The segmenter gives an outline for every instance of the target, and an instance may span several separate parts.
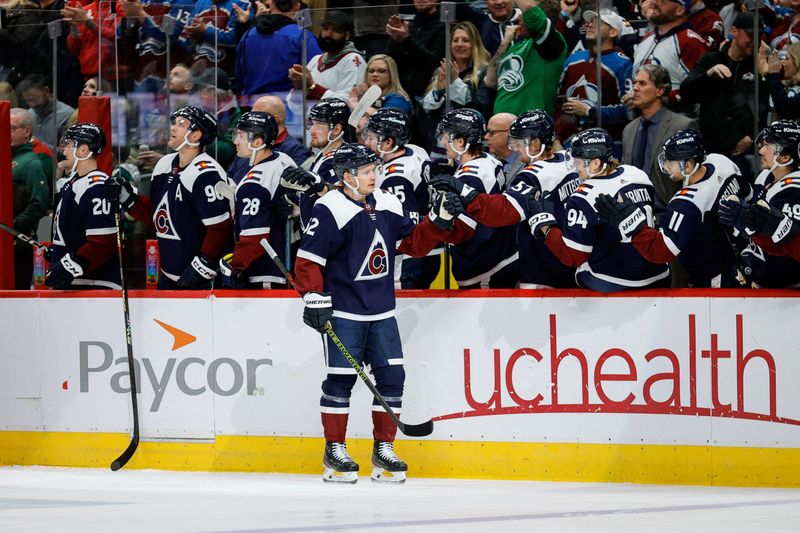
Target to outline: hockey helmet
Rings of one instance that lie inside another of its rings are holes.
[[[347,172],[356,177],[359,168],[368,165],[376,165],[378,162],[378,156],[372,151],[363,145],[352,143],[345,143],[334,152],[332,163],[335,174],[340,179],[344,180],[344,173]]]
[[[670,174],[666,166],[666,161],[675,161],[679,162],[680,170],[684,178],[688,178],[699,166],[705,159],[706,153],[702,137],[699,132],[691,129],[683,129],[678,131],[667,139],[658,158],[659,167],[665,174]],[[686,162],[691,159],[696,165],[691,173],[686,173]]]
[[[365,127],[365,132],[374,132],[380,142],[389,139],[393,139],[395,147],[403,146],[410,140],[411,134],[411,121],[407,114],[399,109],[389,108],[383,108],[376,111],[369,119]]]
[[[587,161],[598,159],[605,163],[609,161],[613,154],[613,140],[609,133],[601,128],[591,128],[575,135],[572,139],[571,146],[569,152],[571,158]]]
[[[173,122],[179,117],[185,118],[190,121],[189,131],[199,131],[203,134],[200,140],[200,146],[205,146],[213,142],[217,135],[217,121],[212,115],[200,107],[194,106],[184,106],[174,111],[170,116],[170,121]]]
[[[327,123],[331,129],[337,124],[346,125],[350,113],[350,109],[344,101],[336,98],[324,98],[311,108],[309,112],[309,121],[315,121]]]
[[[450,142],[458,138],[463,138],[466,144],[472,146],[479,145],[482,141],[486,133],[486,123],[484,118],[478,111],[468,108],[451,111],[443,116],[436,129],[435,135],[437,140],[445,133],[449,134]]]
[[[106,146],[106,136],[100,126],[94,123],[87,123],[77,123],[68,127],[62,137],[61,143],[63,144],[69,141],[76,141],[76,149],[81,145],[86,144],[94,155],[98,155],[102,153]]]
[[[278,125],[273,115],[267,112],[255,112],[251,111],[242,114],[235,128],[236,129],[253,135],[252,139],[259,136],[264,140],[266,147],[272,147],[278,134]]]
[[[552,146],[556,141],[553,118],[545,111],[536,109],[524,112],[515,119],[511,124],[509,128],[509,140],[516,139],[527,140],[528,144],[533,139],[539,139],[544,146]]]
[[[780,119],[772,123],[763,129],[756,137],[756,144],[760,145],[769,143],[777,146],[775,156],[786,154],[793,158],[798,154],[798,146],[800,143],[800,123],[794,120],[784,119]]]

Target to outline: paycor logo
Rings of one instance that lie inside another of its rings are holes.
[[[267,358],[246,358],[243,364],[231,357],[219,357],[209,361],[200,357],[192,356],[180,358],[172,357],[154,359],[144,355],[134,358],[138,393],[142,392],[142,384],[146,383],[153,392],[153,398],[149,408],[149,412],[158,412],[167,391],[174,388],[181,394],[189,396],[199,396],[208,392],[221,396],[234,396],[244,389],[248,395],[262,395],[264,390],[256,384],[256,373],[260,366],[272,366],[272,360]],[[130,394],[130,379],[127,357],[116,357],[111,346],[105,341],[79,341],[79,392],[90,393],[90,387],[96,379],[112,370],[116,370],[107,380],[113,393]],[[156,321],[174,337],[173,351],[193,342],[195,338],[189,334],[166,324]],[[64,388],[68,388],[65,381]]]

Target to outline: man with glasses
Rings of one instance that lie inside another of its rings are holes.
[[[20,108],[13,108],[10,112],[11,162],[13,194],[14,229],[27,236],[36,238],[36,230],[40,219],[46,215],[49,201],[49,188],[42,162],[33,150],[32,140],[32,120],[27,111]],[[18,240],[14,240],[15,290],[30,289],[33,269],[33,256],[31,247]]]
[[[116,180],[120,205],[133,217],[147,224],[152,219],[158,241],[160,262],[159,289],[210,289],[216,274],[217,265],[223,253],[231,247],[233,228],[229,202],[226,196],[230,188],[225,172],[205,150],[217,135],[217,125],[214,117],[202,109],[194,106],[185,106],[172,113],[169,146],[176,153],[166,155],[158,161],[153,171],[149,198],[138,196],[131,184],[121,179]]]
[[[519,158],[519,154],[509,148],[509,129],[516,116],[510,113],[502,112],[494,115],[488,120],[486,133],[484,139],[487,143],[489,153],[499,160],[502,164],[506,182],[510,182],[516,174],[526,163]]]

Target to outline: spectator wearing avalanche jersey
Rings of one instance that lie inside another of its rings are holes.
[[[644,63],[656,63],[664,67],[670,75],[672,90],[670,97],[670,107],[674,107],[679,101],[679,87],[699,59],[707,50],[706,40],[693,30],[687,19],[691,0],[651,0],[646,11],[647,20],[654,25],[655,31],[644,38],[634,50],[634,70]]]
[[[693,29],[705,39],[709,50],[718,50],[724,39],[724,25],[721,17],[717,12],[708,8],[702,0],[693,0],[692,2],[688,19]]]

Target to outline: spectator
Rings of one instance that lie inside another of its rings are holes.
[[[669,201],[682,185],[673,181],[659,168],[657,158],[666,139],[679,130],[687,128],[698,129],[694,121],[683,115],[674,112],[666,108],[670,87],[669,73],[661,65],[646,64],[639,67],[633,82],[632,96],[628,100],[630,106],[641,113],[640,117],[634,119],[623,130],[623,150],[622,163],[635,166],[648,174],[655,190],[654,209],[657,215],[664,211]]]
[[[514,7],[514,0],[488,0],[486,4],[486,12],[466,3],[462,0],[456,4],[456,20],[470,22],[477,27],[483,44],[490,55],[496,52],[504,36],[506,27],[520,24],[522,13],[519,9]]]
[[[217,122],[217,135],[215,140],[206,147],[206,152],[212,156],[223,168],[228,168],[236,156],[236,148],[233,141],[233,131],[243,111],[238,106],[236,98],[231,90],[229,79],[225,72],[217,68],[209,68],[196,78],[200,106],[214,116]]]
[[[770,89],[771,107],[779,118],[790,119],[800,118],[800,42],[790,45],[780,52],[774,50],[767,59],[764,46],[760,48],[760,69],[762,76],[766,74]]]
[[[364,51],[366,60],[376,54],[385,52],[389,39],[386,29],[386,22],[390,17],[398,12],[398,0],[383,0],[377,5],[371,0],[353,0],[354,36],[353,40],[358,48]]]
[[[489,54],[484,47],[476,27],[471,22],[461,22],[454,26],[451,39],[451,54],[453,61],[451,68],[451,83],[449,88],[446,87],[446,67],[444,59],[436,71],[427,91],[421,101],[415,122],[416,136],[418,142],[428,149],[435,144],[433,131],[438,123],[444,110],[446,92],[449,92],[452,108],[468,107],[477,110],[485,117],[491,114],[492,102],[492,94],[486,87],[484,81],[485,70],[489,60]]]
[[[116,79],[117,75],[114,44],[116,35],[114,14],[121,19],[124,15],[121,5],[117,3],[115,13],[111,12],[112,3],[98,0],[84,0],[83,6],[77,3],[66,4],[60,13],[70,26],[70,31],[66,41],[70,53],[78,57],[80,63],[81,73],[85,80],[100,73],[103,78]]]
[[[596,126],[598,109],[596,48],[597,28],[597,13],[593,11],[585,11],[583,16],[586,22],[586,40],[589,50],[580,50],[569,56],[564,65],[564,72],[561,78],[559,93],[565,100],[556,114],[555,119],[557,138],[566,139],[579,131]],[[627,22],[615,12],[609,9],[603,9],[600,13],[600,36],[601,62],[604,68],[601,79],[602,89],[602,105],[600,109],[603,127],[611,134],[616,146],[621,139],[622,129],[627,121],[625,106],[620,101],[629,88],[632,75],[632,61],[615,45]],[[617,155],[621,152],[617,145]]]
[[[707,8],[703,0],[692,0],[688,18],[688,20],[694,30],[703,37],[709,50],[714,51],[719,50],[720,46],[723,42],[725,33],[723,21],[719,14],[715,11]]]
[[[513,114],[503,112],[492,116],[489,120],[484,138],[488,147],[489,153],[499,160],[502,165],[503,172],[505,179],[500,185],[504,185],[511,182],[516,174],[526,165],[519,157],[519,154],[509,148],[509,130],[511,123],[517,118]]]
[[[647,20],[655,27],[655,31],[648,36],[636,47],[634,57],[634,70],[644,63],[655,63],[664,67],[670,75],[672,91],[670,95],[670,105],[678,104],[681,84],[696,63],[707,50],[706,41],[692,29],[687,19],[691,0],[651,0],[646,8]]]
[[[278,133],[272,151],[286,153],[299,167],[312,156],[312,152],[298,140],[291,136],[285,126],[287,114],[285,105],[281,99],[275,96],[262,96],[252,105],[252,112],[269,112],[275,119],[278,126]],[[236,158],[228,171],[228,177],[235,182],[239,182],[249,169],[248,159]]]
[[[760,80],[759,95],[761,100],[759,116],[754,117],[754,81],[760,74],[753,70],[754,37],[752,33],[755,14],[751,12],[745,12],[737,15],[731,29],[732,40],[724,45],[719,52],[713,51],[703,55],[681,85],[682,100],[688,104],[700,103],[699,123],[708,151],[728,156],[738,165],[745,178],[752,178],[752,165],[747,158],[753,147],[752,133],[754,128],[754,118],[761,124],[766,123],[767,102],[769,91],[766,82]]]
[[[58,100],[63,102],[73,107],[77,106],[84,80],[81,74],[81,67],[78,59],[68,51],[67,38],[70,33],[70,27],[61,14],[61,10],[65,7],[67,0],[39,0],[39,13],[41,17],[40,37],[34,49],[29,51],[36,59],[31,71],[22,75],[34,73],[52,77],[52,67],[56,61],[53,55],[53,43],[45,29],[48,23],[59,21],[61,35],[56,40],[56,54],[57,60]]]
[[[0,28],[0,80],[9,80],[14,83],[18,82],[20,77],[30,72],[35,62],[35,57],[30,52],[37,42],[42,29],[42,19],[37,5],[30,0],[10,0],[0,10],[0,16],[4,19]]]
[[[543,109],[552,115],[554,112],[558,83],[567,53],[565,40],[554,28],[554,21],[558,14],[558,3],[554,0],[520,0],[518,4],[523,11],[522,24],[519,28],[519,37],[505,49],[502,43],[487,70],[486,83],[487,87],[498,89],[494,107],[494,113],[507,112],[517,115],[529,109]],[[511,36],[507,34],[505,42],[510,43]]]
[[[299,92],[302,88],[303,72],[305,70],[307,97],[314,100],[335,97],[347,102],[350,89],[364,77],[366,67],[364,58],[351,41],[352,30],[352,19],[344,11],[328,11],[323,20],[318,42],[323,53],[312,57],[305,69],[300,64],[295,64],[287,72],[294,87],[289,97],[294,101],[301,100]]]
[[[445,54],[444,25],[440,20],[437,0],[413,0],[416,13],[412,22],[401,21],[396,14],[390,18],[386,26],[386,31],[390,39],[385,53],[394,59],[401,75],[397,82],[404,87],[412,99],[423,95],[432,74]]]
[[[69,120],[75,109],[59,101],[55,101],[56,111],[54,116],[53,107],[54,101],[47,77],[37,74],[31,74],[21,81],[17,90],[29,108],[33,124],[33,135],[45,143],[52,151],[55,138],[60,139],[68,124]]]
[[[32,139],[32,120],[26,110],[19,108],[12,108],[10,114],[11,164],[13,195],[14,229],[27,236],[35,239],[39,220],[46,215],[49,202],[48,182],[42,162],[33,150]],[[30,289],[33,269],[33,256],[31,247],[15,239],[14,244],[14,257],[15,289],[21,290]]]
[[[195,72],[200,72],[212,67],[218,67],[226,71],[232,71],[235,61],[235,50],[238,38],[236,31],[236,19],[233,4],[245,9],[250,5],[244,0],[196,0],[188,23],[184,26],[178,42],[191,56],[192,67]]]
[[[775,22],[772,26],[769,44],[772,48],[778,50],[783,49],[792,44],[800,42],[800,1],[796,0],[787,0],[785,4],[787,9],[781,9],[781,14],[777,16]],[[774,11],[762,9],[759,13],[769,12],[770,14]]]
[[[188,105],[196,105],[197,94],[196,96],[197,85],[195,78],[188,66],[182,63],[177,63],[170,71],[168,78],[165,83],[165,88],[170,92],[170,106],[175,109]]]
[[[237,47],[236,56],[236,77],[242,86],[242,94],[248,95],[288,91],[292,88],[292,83],[285,73],[294,65],[302,63],[301,54],[303,37],[307,39],[307,54],[312,57],[322,53],[314,36],[311,32],[301,30],[294,22],[293,15],[298,10],[298,0],[274,0],[270,5],[269,13],[256,16],[254,27],[249,29],[242,37]]]
[[[349,101],[351,108],[355,105],[370,85],[378,85],[382,91],[381,96],[374,106],[375,108],[391,107],[399,109],[411,116],[413,110],[410,98],[400,83],[397,66],[393,59],[386,55],[379,54],[372,57],[368,62],[363,83],[351,90]]]

